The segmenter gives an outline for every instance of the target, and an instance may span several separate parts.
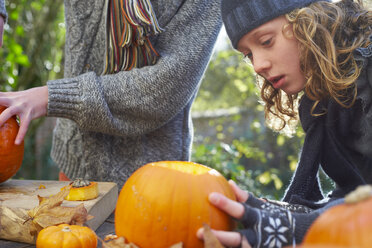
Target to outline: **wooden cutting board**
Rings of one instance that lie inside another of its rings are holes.
[[[69,184],[69,182],[46,180],[8,180],[0,185],[0,206],[5,206],[5,207],[29,210],[39,205],[37,194],[43,197],[50,196],[60,192],[61,188]],[[95,217],[86,222],[86,225],[95,230],[102,224],[113,211],[115,208],[118,195],[118,188],[116,183],[108,182],[98,182],[99,195],[96,199],[85,201],[63,201],[62,206],[74,207],[82,203],[83,203],[89,214]],[[40,187],[42,184],[46,188]]]

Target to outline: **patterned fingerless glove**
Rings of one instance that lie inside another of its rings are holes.
[[[323,212],[330,207],[342,203],[344,199],[337,200],[330,203],[320,209],[307,212],[299,212],[291,211],[287,208],[280,205],[269,202],[265,202],[256,198],[251,193],[248,199],[243,205],[245,210],[243,217],[239,221],[245,228],[237,231],[246,237],[248,241],[253,248],[257,247],[264,248],[280,248],[286,246],[294,245],[301,243],[306,232],[315,219]]]

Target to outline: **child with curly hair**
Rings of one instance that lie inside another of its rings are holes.
[[[330,207],[343,202],[343,197],[358,186],[372,183],[372,131],[372,86],[372,14],[361,1],[345,0],[336,2],[313,0],[222,0],[221,13],[226,30],[233,47],[243,54],[245,59],[252,65],[259,78],[257,82],[264,105],[267,124],[273,129],[279,131],[285,128],[293,128],[299,119],[306,134],[298,165],[290,184],[286,191],[282,201],[262,200],[242,190],[231,182],[238,201],[232,201],[215,192],[210,195],[209,201],[241,222],[244,228],[235,232],[214,231],[223,244],[228,246],[281,247],[300,243],[312,222],[324,211]],[[318,178],[320,168],[334,181],[335,188],[328,196],[323,195]],[[201,239],[203,235],[202,229],[197,234]]]

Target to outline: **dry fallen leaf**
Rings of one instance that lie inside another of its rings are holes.
[[[105,236],[104,240],[100,239],[102,243],[102,248],[139,248],[139,247],[132,243],[126,243],[126,241],[124,237],[119,237],[116,235],[110,234]],[[224,247],[219,241],[216,237],[211,230],[211,229],[208,224],[203,224],[204,230],[204,248],[224,248]],[[171,248],[183,248],[183,244],[184,243],[180,242],[168,247]]]
[[[139,248],[139,247],[132,243],[126,243],[125,238],[123,237],[119,237],[116,235],[115,235],[109,234],[111,235],[107,235],[104,239],[104,241],[101,240],[102,244],[102,248]]]
[[[219,241],[216,237],[211,230],[211,229],[208,225],[204,223],[203,225],[204,231],[204,248],[224,248],[224,247]]]
[[[125,238],[110,234],[105,237],[104,240],[101,240],[103,248],[140,248],[132,243],[126,243]],[[224,247],[215,236],[208,225],[204,223],[203,228],[204,226],[204,248],[224,248]],[[183,244],[184,243],[180,242],[168,247],[171,248],[183,248]]]
[[[83,203],[75,207],[67,207],[61,206],[64,199],[69,193],[70,187],[66,187],[66,188],[56,194],[49,197],[42,197],[38,195],[39,201],[39,205],[32,209],[27,212],[30,218],[26,221],[32,221],[30,233],[38,232],[44,228],[52,225],[56,225],[64,223],[67,224],[82,225],[89,219],[93,217],[88,215],[87,211]]]
[[[1,225],[0,232],[0,238],[3,239],[32,244],[36,242],[36,236],[31,234],[29,231],[31,226],[30,222],[25,222],[29,217],[26,210],[18,208],[12,208],[4,206],[0,206],[0,221]]]
[[[118,238],[118,236],[114,234],[109,234],[104,237],[104,241],[108,241]]]
[[[124,237],[119,237],[116,235],[110,234],[105,236],[104,240],[102,240],[99,238],[102,243],[102,248],[139,248],[139,247],[132,243],[126,243],[126,241]],[[183,247],[183,243],[181,242],[178,243],[173,245],[168,248],[181,248]]]

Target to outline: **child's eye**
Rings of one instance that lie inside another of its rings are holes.
[[[268,39],[261,43],[262,45],[266,46],[271,44],[272,40],[271,38],[269,39]]]

